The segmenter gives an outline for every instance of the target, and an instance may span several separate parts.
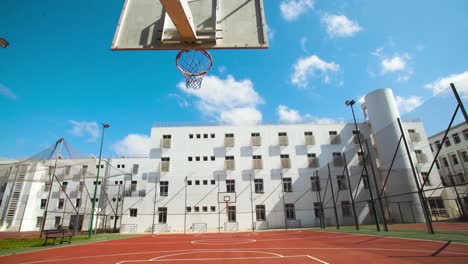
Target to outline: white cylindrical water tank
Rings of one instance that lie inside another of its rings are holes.
[[[402,140],[398,149],[397,147],[401,137],[400,129],[397,120],[400,116],[394,97],[393,93],[391,89],[386,88],[373,91],[367,94],[364,99],[362,106],[367,123],[370,127],[370,132],[373,138],[373,144],[378,153],[372,153],[378,157],[380,177],[383,183],[387,175],[390,175],[385,188],[385,195],[394,195],[406,193],[413,193],[406,195],[385,199],[392,209],[397,211],[396,214],[403,214],[414,215],[414,220],[418,222],[424,221],[419,199],[417,193],[417,189],[410,163],[403,140]]]

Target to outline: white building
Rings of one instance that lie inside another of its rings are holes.
[[[384,214],[391,222],[420,222],[424,221],[417,193],[415,178],[404,146],[397,147],[401,133],[396,120],[399,116],[391,90],[383,89],[368,93],[362,106],[366,121],[359,124],[364,151],[362,156],[354,124],[300,124],[280,125],[161,127],[152,127],[149,158],[121,158],[104,160],[97,185],[97,199],[94,221],[96,228],[112,229],[115,225],[122,232],[166,232],[229,231],[320,226],[320,207],[324,207],[324,220],[327,225],[335,225],[335,201],[338,223],[350,226],[354,223],[351,192],[356,202],[356,215],[360,223],[372,223],[373,217],[370,209],[369,186],[377,197],[375,186],[386,183],[383,193]],[[29,160],[0,170],[4,184],[0,191],[0,218],[2,230],[23,231],[39,230],[44,216],[45,207],[49,207],[44,229],[54,228],[59,225],[88,230],[98,160],[92,158],[80,160],[57,159],[56,179],[50,192],[49,178],[54,174],[55,160],[41,162]],[[432,153],[422,147],[428,145],[423,126],[420,122],[404,122],[403,126],[415,166],[416,177],[420,183],[429,167]],[[370,180],[368,181],[363,169],[364,159],[368,152],[365,140],[369,143],[370,162],[366,162]],[[432,186],[440,183],[439,174],[435,172],[429,176]],[[440,191],[432,191],[425,196],[439,197]],[[378,208],[378,215],[381,219],[382,212]],[[376,174],[377,184],[372,180]]]
[[[468,172],[468,125],[464,122],[454,126],[448,131],[446,140],[441,145],[446,129],[430,137],[429,138],[430,146],[434,156],[440,148],[440,152],[435,163],[440,175],[443,186],[456,186],[453,188],[449,188],[441,197],[446,201],[438,200],[432,201],[434,207],[440,208],[441,214],[449,214],[453,212],[458,212],[464,209],[466,215],[468,208],[467,178]],[[459,202],[454,201],[459,199]]]

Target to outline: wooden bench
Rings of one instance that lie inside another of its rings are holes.
[[[67,238],[69,239],[64,241],[70,243],[71,243],[71,240],[74,235],[73,232],[72,232],[67,229],[55,229],[53,230],[44,230],[43,233],[45,236],[45,240],[43,244],[43,246],[47,245],[48,243],[46,242],[49,240],[53,240],[53,242],[48,244],[50,244],[55,245],[55,242],[57,238],[60,238],[60,244],[62,244],[63,243],[65,238]]]

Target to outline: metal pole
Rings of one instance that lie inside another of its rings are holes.
[[[405,147],[411,167],[414,178],[418,193],[419,198],[423,211],[426,222],[428,232],[431,234],[434,234],[434,232],[428,208],[421,189],[419,183],[414,164],[411,155],[409,148],[404,132],[401,122],[400,118],[397,118],[398,126],[399,124],[400,131]]]
[[[349,188],[348,188],[351,200],[351,201],[353,212],[355,223],[356,230],[359,230],[359,224],[355,206],[355,201],[352,192],[352,187],[351,185],[349,173],[347,161],[345,153],[343,153],[344,161],[345,161],[345,165],[347,180]]]
[[[97,189],[99,177],[100,168],[102,155],[102,151],[104,139],[104,135],[105,129],[109,127],[109,125],[107,124],[102,124],[102,134],[100,148],[100,152],[99,156],[97,172],[96,176],[95,185],[92,203],[92,208],[91,212],[90,225],[88,237],[90,238],[92,237],[93,229],[93,222],[94,214],[96,199]]]
[[[374,212],[374,218],[376,226],[377,231],[380,231],[380,227],[378,218],[377,213],[375,202],[371,185],[369,183],[368,189],[372,204],[372,208]],[[349,104],[352,111],[353,118],[356,131],[357,131],[358,137],[358,142],[360,147],[361,153],[365,153],[364,152],[361,140],[361,134],[359,129],[357,123],[354,111],[353,106],[355,102],[353,101]],[[370,183],[369,179],[369,175],[365,161],[363,166],[366,174],[367,182]]]
[[[463,114],[465,121],[465,122],[468,126],[468,115],[465,108],[463,103],[456,89],[454,84],[452,83],[450,83],[450,85],[455,96],[459,106]]]
[[[450,184],[453,186],[455,194],[456,194],[458,204],[459,204],[458,208],[461,214],[461,215],[465,215],[465,213],[461,198],[460,197],[460,196],[455,183],[453,177],[457,175],[451,173],[453,172],[450,170],[450,166],[447,166],[447,169],[449,173],[449,176]],[[451,166],[453,167],[453,165],[451,159],[452,158],[448,158],[449,161]],[[461,162],[463,162],[462,160]]]
[[[221,210],[221,206],[219,200],[220,184],[219,175],[217,175],[218,181],[218,199],[217,197],[218,201],[218,233],[220,233],[221,229],[220,222]]]
[[[42,237],[45,226],[46,221],[47,217],[49,203],[52,191],[54,175],[56,171],[57,164],[59,155],[63,144],[64,139],[62,138],[56,142],[56,145],[54,151],[57,149],[57,145],[59,145],[58,151],[56,155],[55,162],[55,164],[53,172],[50,178],[50,183],[48,196],[44,213],[43,220],[41,227],[40,237]],[[20,166],[18,169],[18,174],[19,172]]]
[[[154,196],[153,211],[152,228],[152,235],[154,235],[155,223],[156,208],[157,204],[157,188],[158,178],[159,177],[155,176],[155,185],[154,190],[155,194]]]
[[[250,174],[250,192],[251,208],[252,214],[251,212],[252,224],[252,231],[255,232],[255,228],[254,215],[253,198],[252,181],[252,174]]]
[[[186,226],[187,210],[187,177],[185,177],[185,188],[184,205],[184,234],[186,234]]]
[[[321,196],[321,190],[320,177],[317,170],[316,172],[315,170],[319,183],[318,189],[319,203],[320,207],[319,208],[319,214],[321,226],[321,227],[323,230],[326,226],[324,220],[325,220],[323,206]]]
[[[329,176],[328,174],[328,179],[330,182],[331,191],[332,195],[332,199],[334,210],[336,221],[336,225],[337,229],[340,229],[339,221],[336,208],[336,203],[334,198],[334,194],[333,183],[331,179],[331,175],[330,166],[328,162],[328,170]]]
[[[397,202],[398,207],[400,216],[400,220],[403,225],[404,222],[403,215],[401,210],[400,203],[401,202]]]
[[[284,216],[285,228],[286,232],[288,229],[287,222],[287,218],[285,204],[284,186],[284,185],[282,172],[281,174],[280,172],[281,179],[282,193],[283,210]]]
[[[117,218],[119,204],[120,196],[120,189],[121,183],[122,182],[118,181],[118,186],[117,201],[115,213],[114,218],[114,224],[113,231],[116,232],[117,230],[117,220],[118,216]]]
[[[373,177],[376,190],[378,202],[381,210],[383,226],[384,227],[384,231],[387,231],[388,233],[388,228],[386,219],[385,215],[385,211],[382,200],[379,190],[377,179],[374,168],[373,163],[373,159],[371,158],[371,154],[368,142],[369,141],[365,140],[366,147],[368,152],[367,155],[369,158],[370,165],[372,174],[373,174]]]

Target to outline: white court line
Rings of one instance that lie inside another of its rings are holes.
[[[230,252],[255,253],[270,255],[272,255],[278,257],[285,257],[282,255],[278,254],[269,252],[255,251],[248,251],[244,250],[234,251],[218,250],[214,251],[213,250],[209,250],[207,251],[200,251],[186,252],[174,254],[160,256],[155,258],[150,259],[151,261],[168,257],[174,256],[192,254],[207,253],[211,253]]]
[[[253,243],[257,241],[254,239],[210,239],[206,239],[204,240],[195,240],[190,242],[193,244],[212,245],[229,245],[244,244]]]
[[[331,264],[327,262],[309,255],[292,255],[290,256],[283,256],[279,257],[275,256],[271,257],[244,257],[222,258],[202,258],[180,259],[163,259],[141,260],[130,260],[118,262],[116,264],[130,263],[145,262],[158,262],[165,261],[163,262],[179,261],[177,262],[186,261],[203,261],[224,260],[246,260],[267,259],[278,259],[293,258],[297,258],[301,257],[304,258],[308,258],[320,263],[325,264]]]
[[[277,251],[286,250],[344,250],[367,251],[384,251],[405,252],[428,253],[434,253],[434,250],[415,250],[407,249],[375,248],[363,248],[335,247],[314,247],[292,248],[279,247],[277,248],[241,248],[225,250],[227,253],[231,250],[243,250],[247,249],[252,250],[279,250]],[[190,250],[168,250],[158,251],[136,252],[124,253],[110,254],[94,255],[88,256],[67,258],[55,259],[51,259],[28,262],[21,262],[24,264],[45,263],[50,262],[55,262],[72,260],[96,258],[107,257],[126,256],[146,254],[171,253],[176,252],[186,252]],[[460,252],[445,251],[440,253],[443,254],[468,256],[468,253]],[[216,248],[211,250],[217,250]]]

